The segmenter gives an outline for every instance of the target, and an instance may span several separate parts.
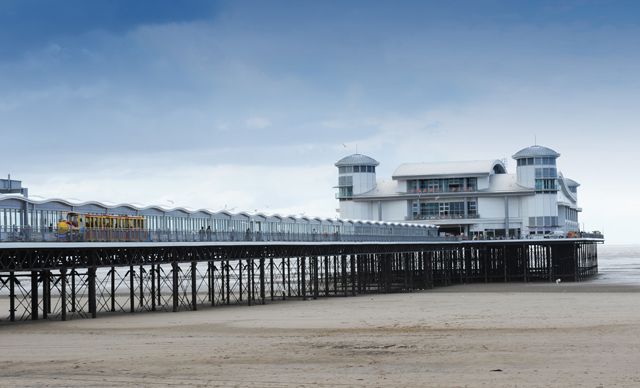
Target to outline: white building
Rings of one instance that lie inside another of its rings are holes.
[[[408,163],[400,165],[395,171],[390,181],[376,181],[377,161],[365,155],[356,154],[345,157],[335,164],[339,170],[338,194],[340,218],[433,224],[439,226],[441,234],[476,236],[485,238],[509,236],[517,237],[532,234],[563,234],[579,231],[578,214],[581,210],[577,204],[577,191],[578,183],[565,177],[557,170],[556,161],[560,154],[546,147],[535,145],[521,150],[513,155],[517,165],[515,174],[507,173],[505,164],[499,160],[429,163]]]

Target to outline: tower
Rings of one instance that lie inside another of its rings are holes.
[[[375,159],[361,154],[354,154],[338,160],[335,165],[338,169],[338,181],[336,198],[338,198],[340,203],[340,218],[367,219],[371,219],[371,214],[370,206],[365,203],[354,203],[353,197],[370,191],[376,187],[376,168],[379,164]]]
[[[517,182],[521,185],[535,190],[535,195],[529,198],[523,202],[524,228],[528,229],[530,234],[548,234],[559,228],[557,195],[558,189],[558,175],[556,161],[560,154],[553,150],[543,146],[535,145],[522,149],[512,156],[517,162]]]

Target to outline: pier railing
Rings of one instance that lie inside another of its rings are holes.
[[[120,242],[207,242],[230,241],[246,241],[319,242],[342,241],[348,242],[367,241],[378,241],[382,242],[399,241],[440,241],[457,240],[457,237],[426,236],[371,234],[323,233],[319,232],[309,233],[282,232],[240,231],[217,231],[213,230],[189,231],[181,231],[158,229],[90,228],[64,232],[60,232],[54,227],[0,227],[0,242],[105,242],[109,241]]]

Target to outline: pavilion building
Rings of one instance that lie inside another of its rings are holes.
[[[376,180],[376,167],[380,164],[372,158],[361,154],[350,155],[338,161],[335,165],[338,169],[338,194],[340,219],[352,219],[424,223],[438,226],[441,234],[486,238],[517,237],[552,234],[557,236],[579,231],[578,214],[581,210],[577,203],[578,182],[564,177],[557,169],[557,160],[560,154],[550,148],[535,145],[516,152],[513,156],[516,162],[516,174],[508,173],[504,162],[500,160],[424,163],[405,163],[396,168],[391,180],[382,181]]]

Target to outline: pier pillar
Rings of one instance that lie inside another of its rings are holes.
[[[197,310],[197,262],[193,261],[192,263],[191,261],[191,298],[192,310],[195,311]]]
[[[70,272],[71,278],[71,312],[76,312],[76,277],[77,271],[73,267]]]
[[[238,260],[238,273],[239,293],[239,301],[242,302],[243,298],[243,274],[242,267],[243,265],[241,260]]]
[[[346,263],[347,265],[346,255],[342,255],[341,258],[341,277],[343,296],[348,296],[347,291],[347,272]]]
[[[97,314],[96,291],[96,267],[90,267],[87,269],[88,279],[88,298],[89,312],[92,318],[96,318]]]
[[[313,262],[312,274],[313,278],[313,299],[317,299],[319,295],[319,263],[318,256],[314,256],[312,260]]]
[[[325,254],[324,259],[324,279],[325,297],[329,297],[329,280],[330,282],[329,273],[329,256]]]
[[[49,313],[51,313],[51,273],[48,269],[41,272],[42,288],[42,303],[43,319],[47,319]]]
[[[154,264],[152,264],[150,270],[151,296],[150,294],[151,306],[151,311],[156,311],[156,283],[155,285],[156,278],[155,280],[156,272],[155,274],[156,269]]]
[[[260,290],[260,294],[261,304],[265,304],[266,297],[265,272],[265,260],[264,258],[260,258],[259,263]],[[273,278],[273,271],[271,268],[271,282]]]
[[[226,260],[225,268],[226,270],[226,304],[229,305],[230,303],[230,271],[229,260]]]
[[[61,307],[61,320],[66,322],[67,316],[67,303],[66,282],[67,284],[66,268],[62,268],[60,271],[60,279],[61,289],[60,293]]]
[[[157,306],[161,306],[163,305],[161,297],[161,291],[162,281],[161,277],[164,272],[162,269],[160,264],[156,264],[156,294],[157,300],[156,304]]]
[[[135,311],[135,292],[134,281],[135,283],[134,274],[134,267],[130,265],[129,270],[129,286],[130,308],[130,313],[136,312]]]
[[[270,298],[273,302],[275,296],[274,293],[274,262],[273,258],[270,258],[269,264],[270,272]]]
[[[172,294],[173,306],[172,311],[177,313],[179,302],[179,280],[178,275],[179,268],[178,263],[174,261],[171,263],[172,267]]]
[[[286,260],[287,276],[287,296],[290,297],[291,297],[292,293],[291,292],[291,268],[290,259],[288,256]]]
[[[10,317],[10,321],[13,322],[15,321],[15,274],[12,270],[9,274],[9,290],[10,294],[9,296],[10,300],[9,302],[10,304],[9,309]]]
[[[31,320],[38,320],[38,311],[39,307],[38,296],[38,271],[31,271]]]
[[[301,268],[299,272],[299,286],[301,286],[301,289],[303,300],[307,300],[306,291],[306,262],[305,257],[301,257],[300,259],[299,257],[300,266]]]
[[[351,254],[353,255],[350,255],[350,265],[351,285],[351,292],[354,297],[357,293],[357,288],[356,290],[357,285],[356,278],[357,274],[356,269],[356,255]]]
[[[248,306],[252,306],[252,280],[253,274],[252,270],[253,265],[253,261],[247,258],[246,262],[247,282],[247,302]],[[240,260],[240,265],[241,267],[242,263]],[[239,288],[242,288],[242,284],[241,287]]]
[[[143,311],[145,310],[144,303],[144,276],[146,273],[146,269],[145,271],[144,266],[141,265],[139,268],[139,306],[142,312]]]
[[[115,312],[116,311],[115,306],[116,293],[115,288],[115,267],[112,266],[110,272],[110,286],[111,306],[111,312]]]
[[[215,268],[216,270],[215,264],[211,261],[208,262],[209,268],[209,298],[212,307],[215,306]]]

